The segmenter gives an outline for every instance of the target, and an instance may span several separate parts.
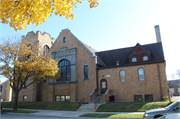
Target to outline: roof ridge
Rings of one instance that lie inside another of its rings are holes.
[[[137,44],[134,46],[133,46],[121,48],[114,49],[101,51],[96,52],[96,53],[103,52],[114,51],[115,50],[126,49],[135,47]],[[159,41],[158,43],[154,43],[142,45],[140,46],[144,46],[156,44],[160,43]]]

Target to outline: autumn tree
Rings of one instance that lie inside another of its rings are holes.
[[[74,15],[74,13],[72,13],[72,10],[77,7],[77,4],[80,3],[86,0],[1,0],[0,3],[0,18],[2,23],[10,24],[10,27],[13,27],[16,31],[22,29],[26,28],[26,25],[34,24],[36,24],[36,26],[39,26],[39,24],[46,22],[47,19],[53,14],[61,16],[65,16],[66,19],[71,18],[73,21]],[[96,7],[99,5],[98,0],[87,0],[90,4],[90,8]]]
[[[1,61],[0,68],[0,75],[2,75],[7,78],[10,82],[10,86],[14,92],[15,95],[14,100],[14,105],[13,110],[17,110],[18,100],[18,95],[21,90],[22,89],[28,87],[29,85],[37,83],[43,79],[47,78],[51,78],[54,79],[58,78],[58,73],[57,73],[59,69],[56,61],[52,59],[50,55],[48,54],[42,55],[38,53],[38,48],[37,46],[30,43],[25,40],[18,42],[10,42],[8,39],[5,43],[1,44],[0,45],[0,63]],[[26,82],[29,81],[27,85]]]

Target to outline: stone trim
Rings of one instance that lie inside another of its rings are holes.
[[[50,85],[57,84],[64,84],[75,83],[79,83],[76,81],[55,81],[51,83],[47,83]]]

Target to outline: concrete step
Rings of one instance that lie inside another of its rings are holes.
[[[90,111],[95,112],[94,105],[95,104],[84,104],[82,105],[81,105],[77,111]]]

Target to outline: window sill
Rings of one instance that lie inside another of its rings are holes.
[[[73,83],[77,83],[77,81],[59,81],[55,82],[49,83],[49,85],[56,84],[66,84]]]
[[[83,79],[83,81],[90,80],[88,79]]]
[[[140,82],[146,82],[146,80],[140,80],[142,81],[137,81]]]
[[[118,82],[121,83],[126,83],[126,81],[122,82]]]

